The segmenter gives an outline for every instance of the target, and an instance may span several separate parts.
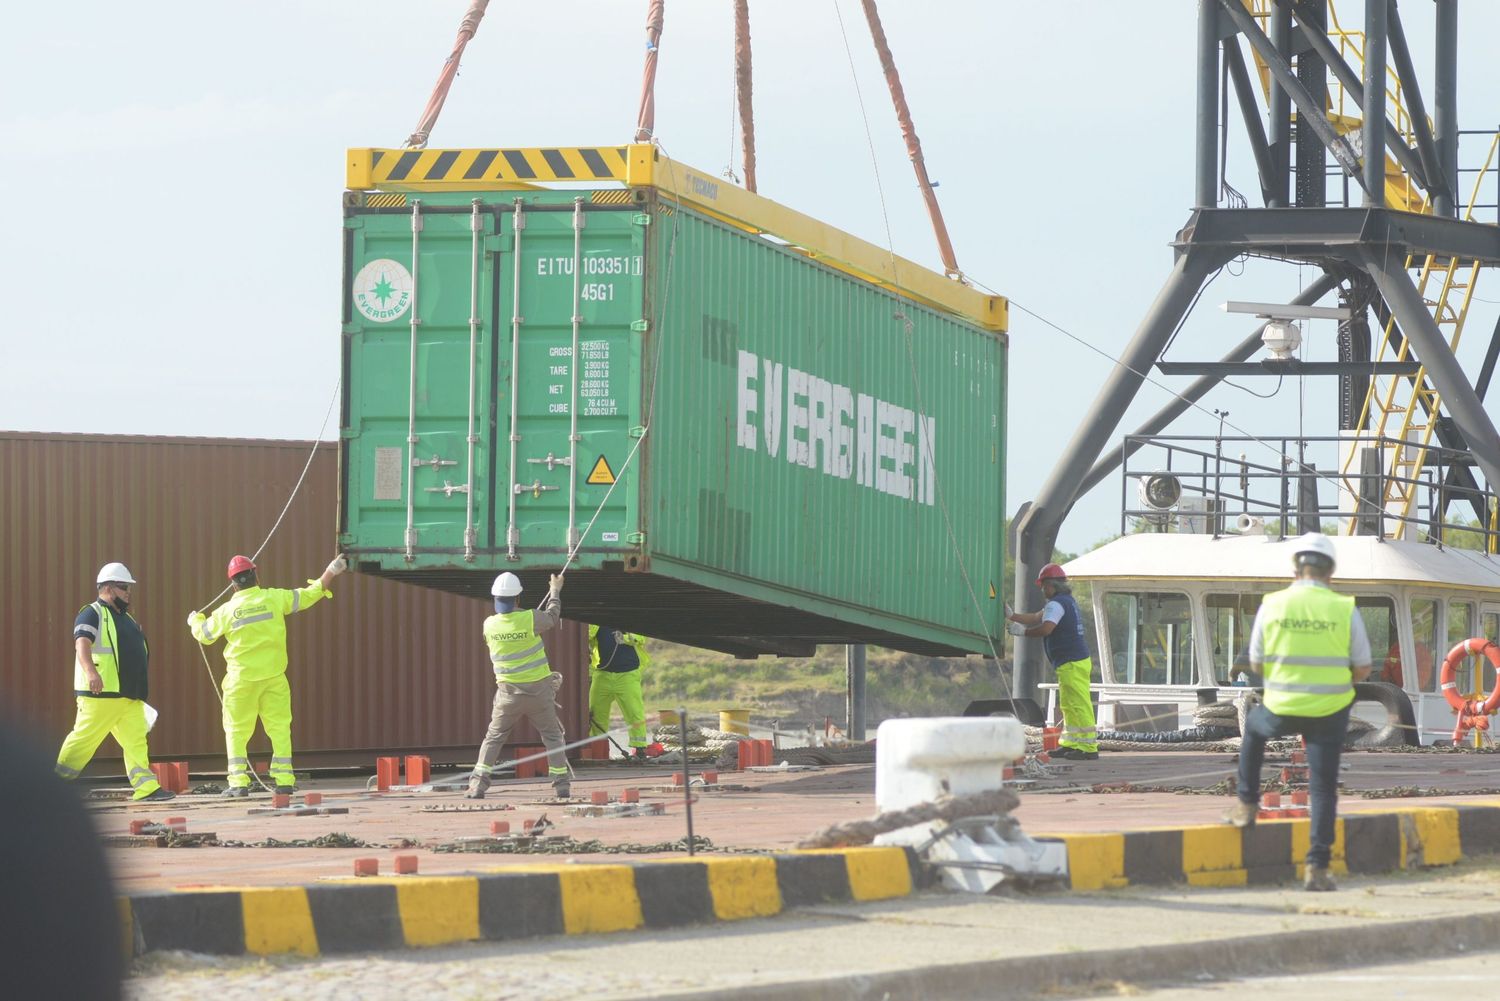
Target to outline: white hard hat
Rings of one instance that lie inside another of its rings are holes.
[[[523,589],[520,579],[512,572],[504,572],[495,579],[491,591],[492,595],[498,597],[514,597],[520,595]]]
[[[117,562],[112,562],[103,566],[99,571],[96,581],[99,585],[114,582],[133,584],[137,583],[124,564]]]
[[[1324,534],[1320,532],[1309,532],[1295,541],[1293,553],[1294,557],[1306,554],[1315,554],[1323,557],[1332,563],[1336,563],[1336,552],[1332,541]]]

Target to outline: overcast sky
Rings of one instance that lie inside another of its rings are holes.
[[[0,39],[0,115],[6,197],[1,257],[7,354],[0,372],[0,429],[309,438],[317,432],[337,380],[343,149],[400,144],[412,128],[455,33],[466,0],[327,0],[316,2],[102,4],[14,4]],[[1119,4],[1093,0],[886,0],[881,11],[963,270],[1111,353],[1124,344],[1170,268],[1169,240],[1186,219],[1191,198],[1194,2]],[[857,0],[752,0],[760,193],[884,244],[877,164],[897,253],[936,266],[939,261]],[[645,0],[561,0],[537,5],[493,1],[431,141],[434,146],[606,144],[630,139],[641,71]],[[671,156],[717,174],[732,153],[732,18],[729,0],[668,2],[658,82],[657,134]],[[1011,330],[1009,510],[1032,496],[1106,375],[1106,360],[1015,310]],[[1287,267],[1251,266],[1242,277],[1220,276],[1173,346],[1173,358],[1217,357],[1249,328],[1212,307],[1226,299],[1288,299],[1312,276]],[[1492,129],[1500,119],[1500,65],[1492,57],[1500,4],[1463,4],[1461,125]],[[1296,431],[1299,394],[1291,382],[1270,402],[1222,387],[1205,402],[1264,434]],[[1119,479],[1112,478],[1078,506],[1060,541],[1074,550],[1118,529]],[[1310,434],[1334,431],[1334,380],[1308,381],[1304,419]],[[1430,79],[1431,3],[1402,4],[1424,81]],[[1229,154],[1229,181],[1249,196],[1258,190],[1251,161],[1236,140]],[[1478,301],[1465,361],[1483,349],[1497,307]],[[873,162],[837,14],[841,10],[874,140]],[[1332,324],[1310,328],[1308,358],[1334,358]],[[1148,386],[1127,424],[1161,407],[1167,395]],[[1185,433],[1209,432],[1213,422],[1198,414],[1178,424]],[[1359,25],[1362,5],[1339,3],[1346,24]],[[1500,284],[1478,293],[1500,301]]]

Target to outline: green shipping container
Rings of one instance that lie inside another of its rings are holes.
[[[346,196],[340,540],[362,570],[460,593],[486,595],[496,572],[517,571],[532,603],[567,559],[566,616],[738,654],[806,654],[819,643],[867,642],[920,653],[989,652],[1002,631],[1006,344],[1004,335],[906,299],[648,188],[601,191],[541,190]]]

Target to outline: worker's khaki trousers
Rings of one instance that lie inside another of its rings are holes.
[[[478,760],[470,780],[470,791],[483,791],[489,787],[491,775],[504,745],[517,724],[524,719],[529,719],[537,731],[547,751],[548,769],[553,785],[559,792],[568,788],[570,772],[564,748],[565,737],[555,703],[556,695],[563,680],[562,675],[555,672],[537,681],[519,684],[499,682],[493,705],[492,718],[480,749]]]
[[[147,727],[144,701],[132,699],[78,696],[75,724],[59,751],[56,767],[56,773],[66,779],[76,778],[91,759],[106,735],[112,735],[122,749],[127,776],[133,789],[133,798],[141,799],[161,788],[150,769],[147,741]]]

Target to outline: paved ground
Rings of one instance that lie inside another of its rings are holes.
[[[1185,981],[1193,986],[1158,990],[1164,1001],[1262,994],[1265,981],[1220,983],[1252,971],[1279,972],[1273,960],[1318,965],[1365,956],[1384,961],[1395,955],[1454,947],[1458,926],[1484,936],[1500,927],[1500,868],[1500,862],[1347,882],[1338,894],[1309,895],[1298,890],[1184,889],[970,898],[933,893],[886,903],[809,909],[779,918],[672,931],[544,939],[522,944],[480,944],[325,960],[255,960],[159,955],[139,961],[127,996],[155,1001],[215,997],[215,1001],[356,998],[510,999],[676,997],[734,999],[996,996],[996,985],[1054,997],[1141,993],[1147,980]],[[1374,982],[1318,977],[1330,993],[1306,994],[1301,976],[1278,982],[1288,997],[1360,998],[1437,997],[1483,982],[1430,980],[1421,967]],[[1497,970],[1495,957],[1486,954],[1483,967],[1453,960],[1430,968],[1451,975]],[[1094,980],[1087,986],[1067,982],[1087,969]],[[1390,993],[1406,983],[1414,993]]]
[[[1128,991],[1129,996],[1160,1001],[1230,1001],[1234,999],[1265,999],[1270,996],[1309,1001],[1429,1001],[1441,998],[1494,997],[1500,977],[1500,951],[1455,957],[1448,956],[1402,964],[1368,966],[1288,977],[1277,976],[1216,982],[1204,981],[1184,986]],[[1081,997],[1096,998],[1101,995],[1096,991]]]
[[[303,787],[324,792],[326,805],[348,806],[349,814],[305,817],[250,815],[247,808],[267,805],[267,800],[224,801],[212,796],[185,796],[166,804],[94,803],[91,808],[102,835],[125,835],[130,819],[186,816],[190,831],[213,831],[220,839],[253,842],[313,839],[337,832],[352,835],[374,848],[114,848],[110,855],[122,893],[208,884],[268,885],[350,876],[354,857],[376,855],[388,866],[394,850],[417,853],[423,874],[466,872],[535,860],[529,855],[445,854],[432,849],[461,837],[487,835],[490,820],[508,820],[514,830],[545,813],[561,833],[580,841],[598,840],[610,845],[674,842],[686,834],[681,792],[653,793],[646,788],[670,783],[670,768],[642,770],[625,766],[583,771],[574,786],[575,798],[603,789],[616,798],[626,786],[642,787],[642,801],[665,803],[664,816],[621,819],[569,818],[557,807],[535,805],[550,789],[541,781],[500,782],[485,803],[516,807],[506,812],[426,812],[422,808],[465,805],[460,793],[369,795],[359,780],[316,780]],[[1019,819],[1031,834],[1121,830],[1220,821],[1228,797],[1140,790],[1210,788],[1232,774],[1233,756],[1222,752],[1105,753],[1098,762],[1072,764],[1023,791]],[[720,773],[721,783],[745,786],[748,791],[701,794],[694,809],[695,833],[727,848],[784,849],[826,824],[868,817],[874,810],[874,766],[847,766],[793,774]],[[1394,804],[1459,803],[1470,797],[1500,800],[1500,756],[1470,753],[1383,753],[1349,753],[1343,777],[1347,790],[1436,788],[1441,796],[1393,800],[1344,796],[1341,811],[1385,809]],[[584,861],[612,858],[594,854],[577,856]],[[1270,777],[1281,765],[1273,760],[1265,772]]]

